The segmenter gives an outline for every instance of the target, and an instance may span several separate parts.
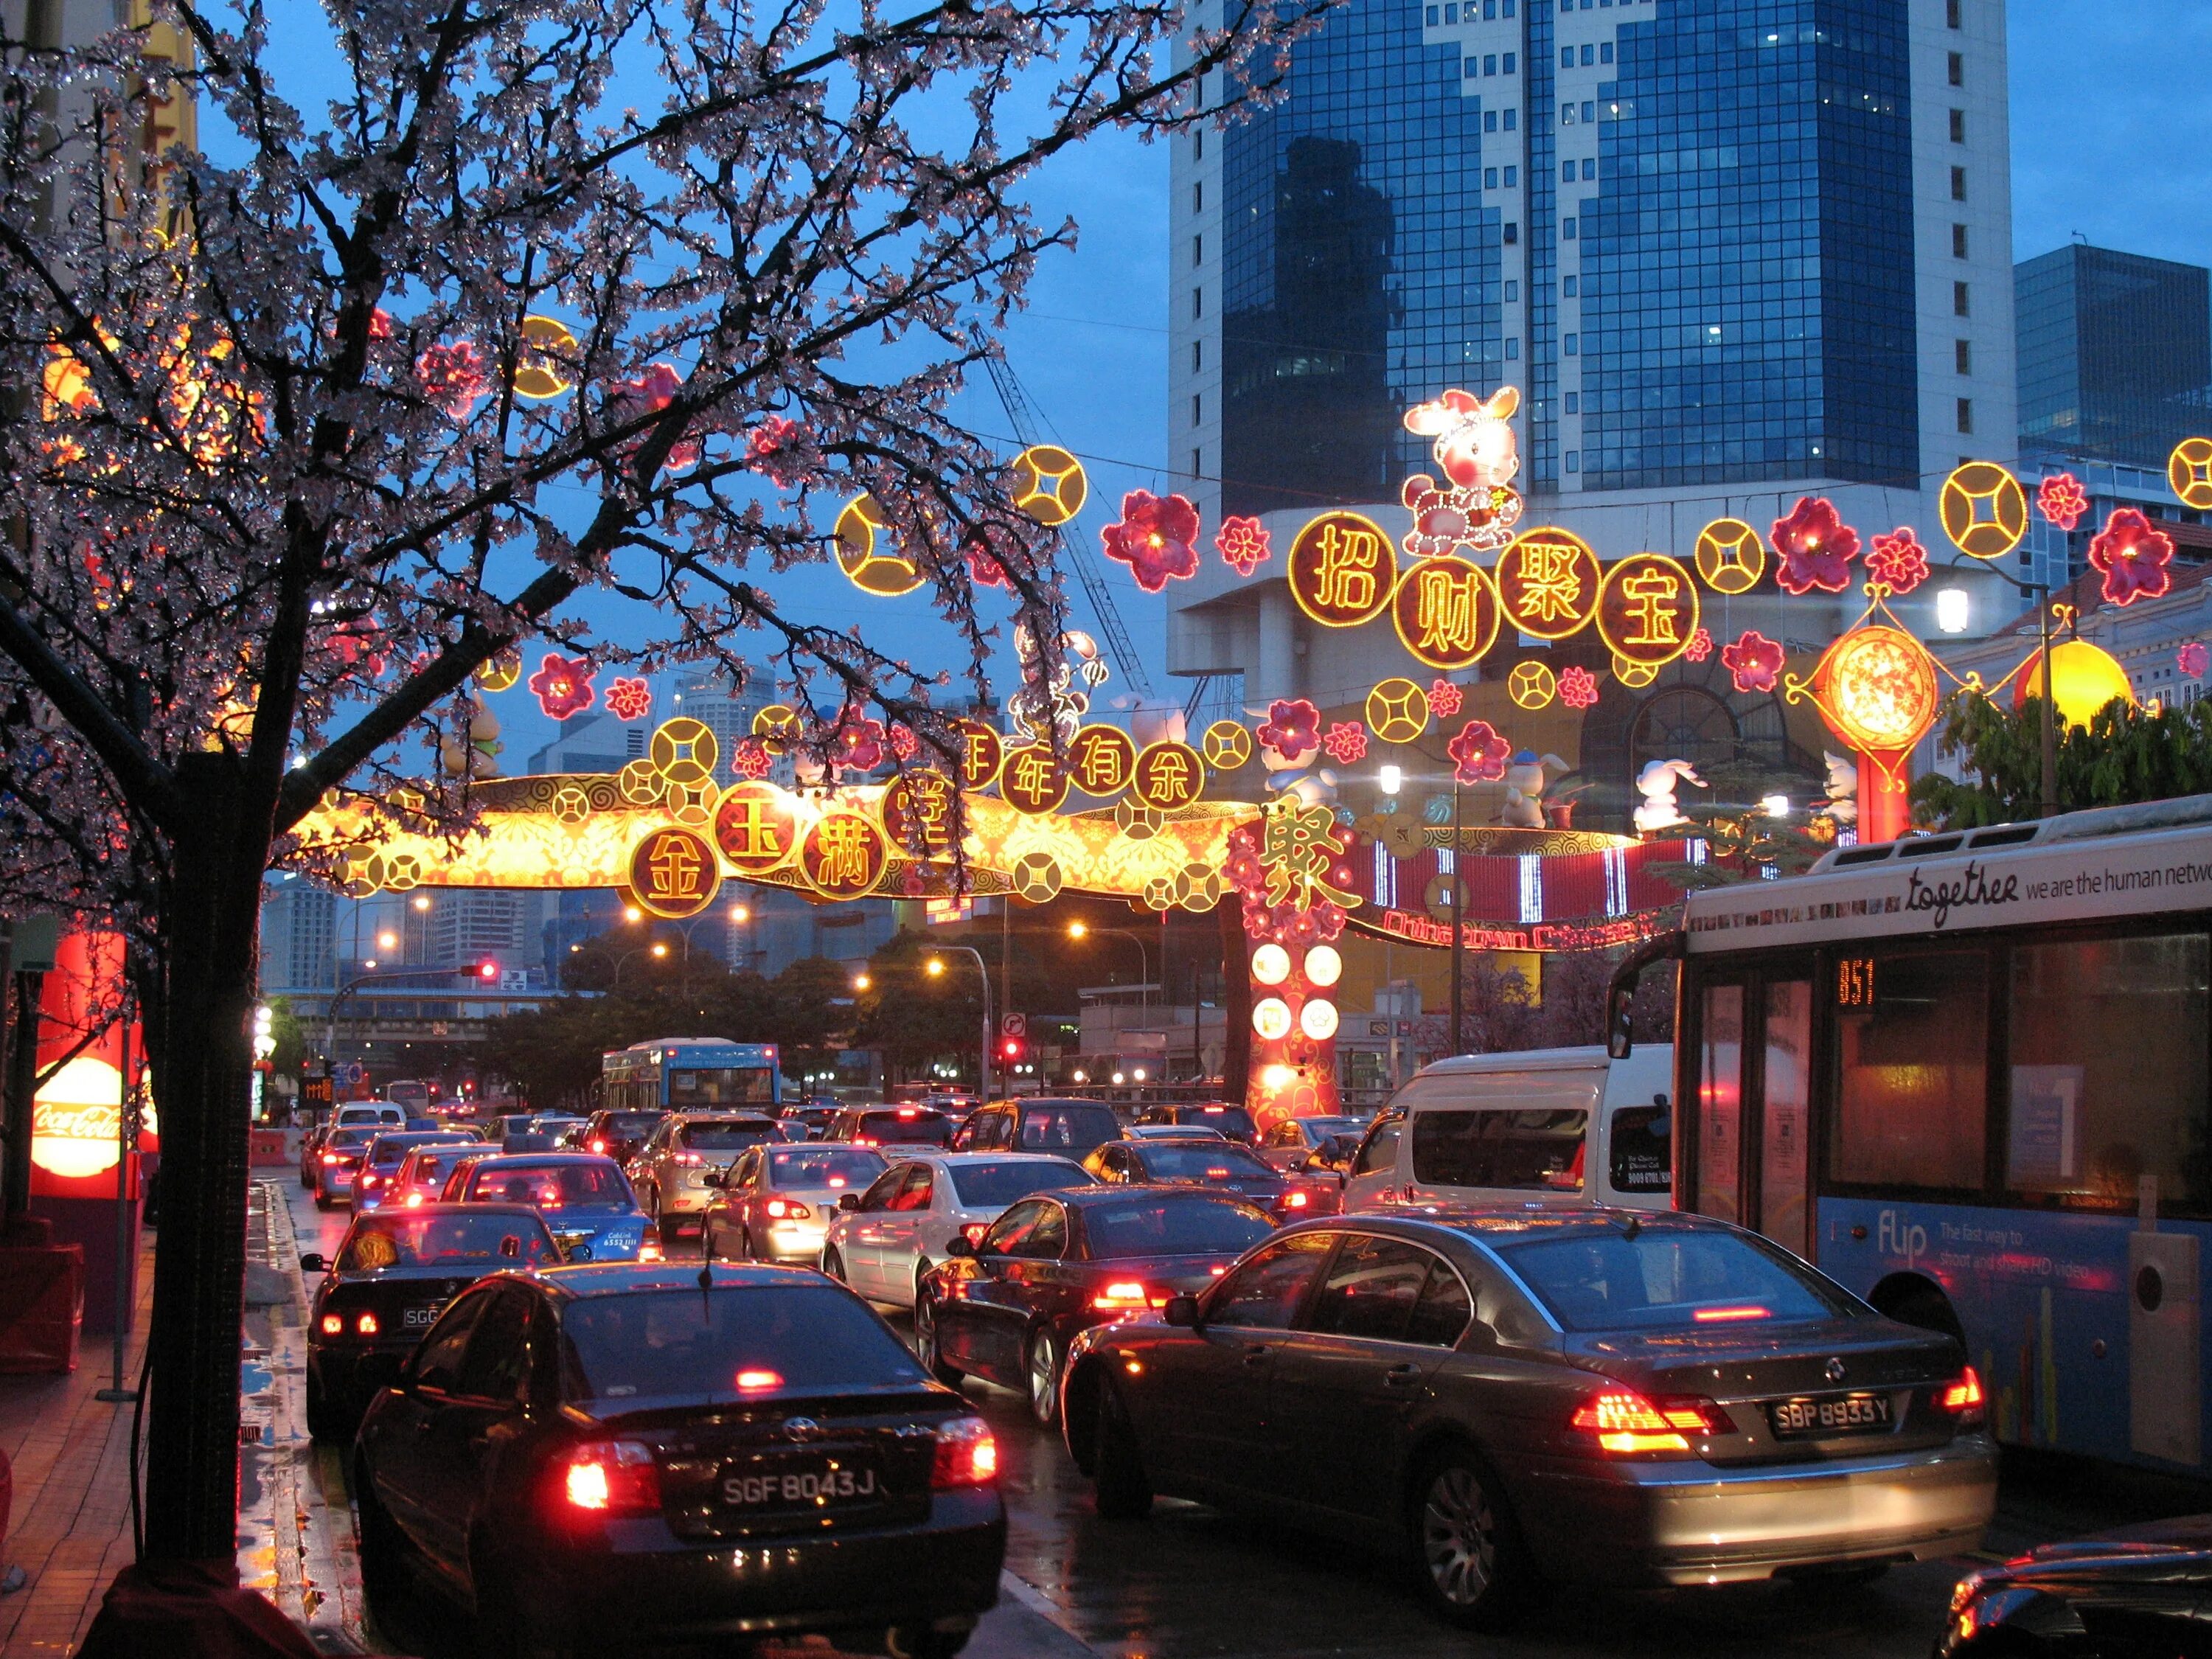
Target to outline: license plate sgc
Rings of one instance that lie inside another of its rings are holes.
[[[1889,1429],[1893,1422],[1892,1402],[1886,1395],[1856,1394],[1835,1396],[1807,1397],[1770,1402],[1768,1410],[1774,1433],[1780,1438],[1875,1432]]]

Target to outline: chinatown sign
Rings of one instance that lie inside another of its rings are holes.
[[[1603,921],[1543,922],[1517,927],[1462,921],[1460,927],[1462,946],[1473,951],[1559,952],[1590,951],[1634,944],[1659,935],[1679,925],[1679,909],[1670,907]],[[1363,933],[1418,945],[1448,949],[1452,942],[1452,926],[1419,912],[1401,908],[1370,909],[1346,919],[1348,925]]]

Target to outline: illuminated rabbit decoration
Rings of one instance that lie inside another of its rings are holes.
[[[1506,544],[1522,511],[1522,498],[1511,484],[1520,467],[1516,437],[1510,422],[1521,402],[1518,389],[1507,386],[1484,400],[1458,388],[1409,409],[1403,419],[1407,431],[1433,438],[1433,454],[1447,481],[1442,487],[1425,473],[1408,477],[1401,491],[1401,501],[1414,515],[1414,526],[1403,539],[1404,549],[1413,556],[1441,556],[1462,549],[1493,552]]]

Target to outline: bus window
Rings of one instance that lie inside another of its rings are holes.
[[[2148,1177],[2165,1204],[2201,1215],[2212,1206],[2205,1177],[2207,1071],[2203,1036],[2208,1021],[2208,942],[2204,933],[2075,941],[2019,947],[2012,952],[2007,1184],[2014,1192],[2074,1206],[2126,1211],[2136,1206],[2140,1182]]]
[[[1696,1209],[1704,1213],[1730,1221],[1741,1220],[1741,1119],[1742,1106],[1742,1035],[1744,990],[1741,985],[1713,985],[1703,991],[1698,1092]]]
[[[678,1109],[710,1105],[766,1104],[775,1102],[774,1070],[763,1067],[671,1067],[668,1073],[669,1104]]]
[[[1980,1191],[1985,1184],[1988,964],[1984,952],[1881,955],[1855,959],[1853,977],[1838,981],[1836,1109],[1829,1122],[1829,1170],[1836,1181],[1894,1188]]]
[[[1772,980],[1766,985],[1760,1128],[1759,1231],[1800,1256],[1810,1255],[1808,1135],[1812,988],[1809,980]]]

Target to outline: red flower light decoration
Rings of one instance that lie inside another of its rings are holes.
[[[491,377],[481,353],[472,343],[465,341],[456,343],[436,343],[426,348],[414,365],[417,381],[428,399],[456,422],[465,419],[474,404],[488,393]]]
[[[1753,630],[1747,630],[1735,643],[1721,648],[1721,661],[1729,671],[1736,690],[1745,692],[1773,690],[1784,665],[1785,654],[1783,646]]]
[[[1215,538],[1215,545],[1227,563],[1242,577],[1247,577],[1271,556],[1270,534],[1257,517],[1231,516],[1224,519]]]
[[[1869,573],[1875,581],[1887,586],[1895,594],[1909,593],[1931,574],[1926,551],[1911,528],[1901,526],[1890,533],[1875,535],[1866,562]]]
[[[1600,688],[1595,677],[1586,668],[1573,665],[1562,672],[1558,678],[1558,696],[1560,702],[1570,708],[1585,709],[1595,705],[1600,698]]]
[[[803,429],[795,419],[769,415],[747,434],[746,453],[748,463],[784,489],[792,487],[804,477],[806,465]]]
[[[1463,705],[1464,695],[1462,688],[1444,678],[1437,678],[1428,690],[1431,711],[1435,717],[1448,719],[1458,714]]]
[[[1323,741],[1323,746],[1331,757],[1340,764],[1352,764],[1364,758],[1369,745],[1367,731],[1359,722],[1337,722],[1332,724]]]
[[[2166,593],[2172,583],[2169,567],[2176,551],[2173,541],[2137,509],[2124,507],[2112,513],[2103,531],[2092,540],[2088,550],[2088,562],[2103,574],[2102,596],[2107,603],[2124,607],[2141,599],[2154,599]]]
[[[538,672],[527,681],[527,688],[537,698],[545,716],[559,722],[592,708],[597,698],[592,684],[595,669],[586,659],[568,659],[555,653],[546,653]]]
[[[1271,702],[1267,719],[1255,733],[1260,744],[1293,763],[1321,747],[1320,710],[1306,699],[1280,700]]]
[[[627,422],[666,408],[682,388],[683,380],[674,367],[665,362],[654,362],[637,379],[617,382],[613,400],[617,417]],[[671,469],[682,470],[696,465],[701,456],[701,446],[696,439],[682,439],[672,445],[665,463]]]
[[[2061,473],[2044,478],[2038,489],[2037,506],[2047,520],[2063,531],[2071,532],[2088,509],[2089,502],[2083,484],[2070,473]]]
[[[1129,566],[1139,587],[1148,592],[1160,592],[1169,580],[1194,577],[1200,564],[1195,544],[1200,528],[1196,506],[1178,494],[1159,498],[1143,489],[1124,495],[1121,519],[1101,530],[1105,555]]]
[[[841,718],[832,740],[833,763],[842,769],[866,772],[883,763],[887,735],[883,722],[848,708]]]
[[[904,724],[893,724],[889,729],[887,742],[892,756],[901,761],[911,760],[921,752],[921,740],[912,729]]]
[[[763,741],[759,738],[747,737],[739,740],[734,746],[730,760],[731,769],[739,778],[757,780],[765,777],[772,769],[773,760]]]
[[[1448,754],[1455,763],[1455,776],[1462,785],[1503,780],[1511,752],[1511,744],[1486,720],[1472,720],[1446,745]]]
[[[2202,679],[2212,667],[2212,653],[2204,643],[2193,641],[2183,645],[2177,653],[2176,662],[2179,672],[2191,679]]]
[[[649,682],[644,678],[618,678],[611,682],[605,696],[605,708],[618,720],[628,721],[641,720],[650,713],[653,699]]]
[[[1777,573],[1778,584],[1785,591],[1799,597],[1814,590],[1838,593],[1850,585],[1850,564],[1859,550],[1860,540],[1856,532],[1841,522],[1834,505],[1826,498],[1802,497],[1789,516],[1772,522],[1772,542],[1780,561]]]
[[[1701,663],[1709,659],[1714,648],[1714,641],[1709,629],[1700,625],[1694,632],[1685,648],[1684,654],[1689,661]]]

